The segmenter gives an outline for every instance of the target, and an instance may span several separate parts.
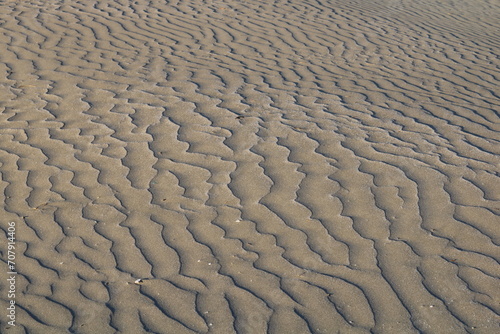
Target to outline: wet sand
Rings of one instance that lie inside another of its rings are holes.
[[[246,333],[250,334],[341,333],[500,333],[500,179],[499,84],[500,8],[498,1],[409,1],[405,0],[173,1],[6,1],[0,1],[0,163],[2,204],[0,226],[7,236],[10,221],[15,223],[15,298],[8,297],[8,285],[0,285],[0,333]],[[8,277],[7,242],[2,233],[2,282]],[[15,326],[9,325],[6,308],[15,299]]]

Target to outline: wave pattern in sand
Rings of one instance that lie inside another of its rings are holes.
[[[27,1],[0,1],[0,159],[3,230],[9,220],[17,222],[18,281],[18,327],[30,333],[145,333],[494,333],[500,320],[498,215],[500,211],[498,97],[498,3],[491,1],[418,2],[402,0],[376,1],[194,1]]]

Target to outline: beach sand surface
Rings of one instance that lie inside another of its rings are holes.
[[[252,334],[353,333],[473,333],[500,333],[500,154],[499,97],[500,3],[495,0],[373,0],[245,0],[139,0],[135,1],[0,0],[0,216],[1,238],[0,333],[174,333]],[[8,224],[15,225],[14,267],[8,267]],[[9,297],[8,272],[15,270],[15,297]],[[15,301],[15,323],[7,317],[11,301]]]

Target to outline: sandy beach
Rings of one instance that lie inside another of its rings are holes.
[[[495,0],[331,0],[138,0],[134,1],[4,0],[0,2],[0,211],[0,334],[110,333],[210,334],[315,334],[500,333],[500,3]]]

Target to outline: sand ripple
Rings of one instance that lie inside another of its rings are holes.
[[[499,330],[500,313],[499,150],[499,4],[494,1],[411,1],[407,0],[351,1],[234,1],[224,0],[132,1],[0,1],[0,184],[4,199],[0,224],[5,232],[8,220],[18,223],[18,324],[10,329],[2,317],[2,332],[57,333],[391,333],[492,333]],[[0,304],[7,305],[4,286]]]

